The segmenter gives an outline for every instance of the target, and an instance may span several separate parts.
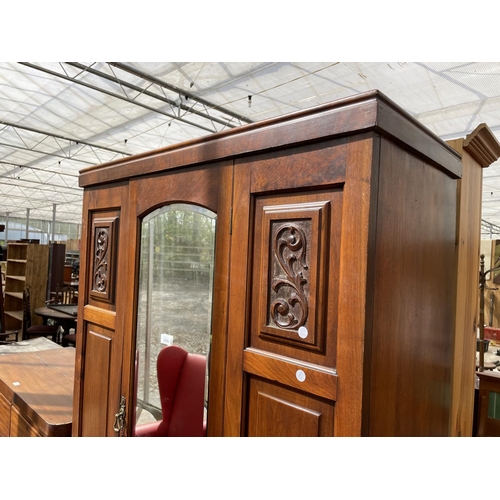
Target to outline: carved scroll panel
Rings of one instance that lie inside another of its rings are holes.
[[[322,300],[325,278],[322,267],[325,262],[326,243],[329,224],[329,205],[327,201],[262,207],[260,249],[259,255],[261,260],[259,309],[261,337],[288,344],[298,344],[317,350],[321,350],[322,334],[319,329],[322,312]]]
[[[90,287],[90,296],[95,299],[110,303],[114,302],[115,282],[116,252],[115,252],[117,233],[118,217],[111,217],[107,218],[95,218],[92,223],[91,264]]]

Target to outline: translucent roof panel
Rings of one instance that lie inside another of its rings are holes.
[[[466,136],[481,123],[486,123],[500,140],[500,63],[492,62],[152,62],[0,62],[0,215],[25,216],[29,207],[30,217],[51,219],[56,203],[56,220],[63,222],[81,222],[82,191],[78,186],[79,169],[247,124],[271,118],[373,89],[381,91],[444,140]],[[483,219],[500,226],[500,178],[498,162],[484,170]]]

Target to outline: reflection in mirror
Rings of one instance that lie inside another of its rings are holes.
[[[137,324],[136,393],[136,436],[146,436],[203,435],[207,417],[209,362],[211,334],[212,292],[215,242],[215,213],[195,205],[173,204],[156,210],[143,219],[141,230]]]

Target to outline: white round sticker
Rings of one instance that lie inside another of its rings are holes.
[[[299,337],[303,339],[307,338],[308,334],[308,331],[306,327],[302,326],[298,329],[298,333]]]
[[[304,371],[299,369],[296,373],[296,377],[299,382],[304,382],[306,378],[306,375]]]

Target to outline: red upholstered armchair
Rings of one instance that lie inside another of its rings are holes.
[[[160,351],[157,361],[157,373],[162,412],[162,421],[140,425],[135,428],[135,436],[140,437],[201,437],[206,435],[206,425],[204,421],[205,382],[206,374],[206,358],[200,355],[188,353],[179,346],[167,346]]]

